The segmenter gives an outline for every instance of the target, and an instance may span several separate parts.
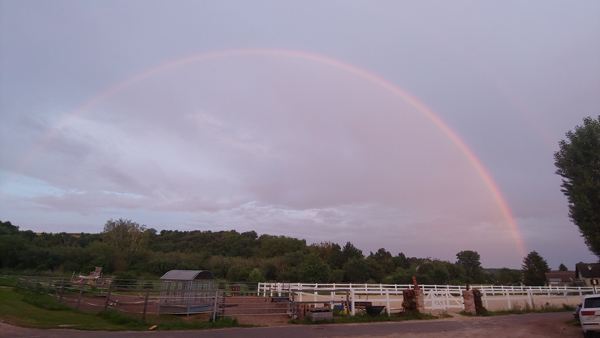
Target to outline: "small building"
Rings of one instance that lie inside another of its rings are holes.
[[[600,263],[585,263],[581,262],[576,264],[576,280],[580,282],[585,286],[592,286],[592,279],[600,279]]]
[[[184,314],[209,312],[214,302],[215,291],[214,290],[214,280],[216,279],[213,273],[207,270],[170,270],[161,277],[161,295],[159,301],[159,313]]]
[[[567,286],[573,284],[576,280],[576,271],[550,271],[549,273],[545,273],[546,279],[546,284],[549,286]]]

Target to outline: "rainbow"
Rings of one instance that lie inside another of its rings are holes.
[[[101,101],[109,97],[120,90],[155,74],[169,69],[195,62],[219,58],[239,56],[260,55],[277,56],[301,59],[324,64],[344,70],[374,82],[409,103],[425,116],[445,133],[467,158],[481,177],[494,198],[507,222],[521,252],[522,256],[526,256],[526,250],[523,239],[509,207],[491,176],[474,153],[456,133],[434,113],[422,103],[392,83],[379,76],[353,65],[328,57],[296,51],[275,49],[237,49],[198,54],[168,62],[144,71],[124,80],[104,90],[77,108],[61,120],[54,129],[45,135],[25,157],[15,171],[15,177],[22,173],[37,154],[44,149],[49,142],[55,137],[57,131],[69,124],[72,119],[82,114]]]

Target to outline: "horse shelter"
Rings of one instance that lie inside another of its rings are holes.
[[[170,270],[161,277],[162,282],[159,303],[159,313],[182,314],[186,314],[210,312],[215,300],[215,295],[214,282],[216,278],[213,273],[207,270]]]

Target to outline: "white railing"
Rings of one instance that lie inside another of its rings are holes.
[[[414,288],[413,284],[374,284],[340,283],[320,284],[322,283],[258,283],[258,294],[265,296],[268,294],[271,296],[284,290],[297,289],[313,289],[317,291],[323,289],[331,290],[342,289],[352,289],[356,293],[385,292],[383,291],[396,292]],[[585,294],[593,292],[593,287],[553,286],[505,286],[483,285],[471,285],[471,289],[476,288],[483,292],[493,295],[500,294],[505,294],[507,291],[511,293],[526,292],[530,290],[535,293],[545,293],[549,292],[553,293],[562,292],[573,293],[573,292]],[[459,294],[466,290],[466,287],[461,285],[430,285],[422,284],[418,286],[425,292],[432,291],[448,291],[454,294]]]
[[[402,296],[402,290],[415,288],[413,284],[367,284],[345,283],[258,283],[258,295],[266,297],[279,297],[293,293],[297,295],[299,301],[308,301],[316,303],[330,302],[332,303],[345,301],[346,291],[350,294],[350,307],[353,315],[356,302],[368,301],[374,303],[385,304],[387,312],[401,308]],[[489,308],[490,302],[501,302],[511,309],[520,302],[525,302],[526,306],[534,307],[534,303],[544,302],[551,305],[556,301],[561,301],[565,304],[569,304],[569,299],[576,299],[581,300],[585,294],[594,293],[593,287],[551,286],[510,286],[472,285],[471,289],[480,289],[485,308]],[[448,285],[429,285],[423,284],[418,287],[424,291],[425,301],[425,309],[434,310],[445,310],[455,308],[464,308],[461,292],[466,290],[466,286]],[[396,304],[392,308],[391,304]]]

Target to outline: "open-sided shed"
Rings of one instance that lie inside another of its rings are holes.
[[[195,313],[208,312],[213,304],[215,295],[214,286],[215,277],[212,272],[205,270],[170,270],[161,277],[162,282],[161,287],[161,295],[159,303],[159,312],[168,313]]]

